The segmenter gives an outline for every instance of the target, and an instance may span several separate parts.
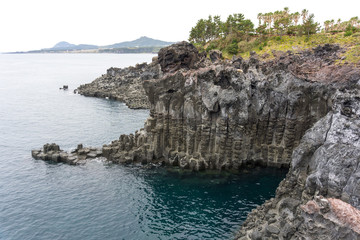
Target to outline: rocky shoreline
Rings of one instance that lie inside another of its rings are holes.
[[[77,148],[70,152],[65,152],[60,149],[59,145],[54,143],[50,144],[45,144],[42,149],[36,150],[32,150],[32,157],[36,159],[40,159],[45,161],[60,162],[66,163],[72,165],[76,165],[85,164],[87,160],[102,157],[102,148],[89,147],[85,147],[81,144],[78,145]]]
[[[155,64],[156,58],[152,63],[148,64],[146,63],[138,64],[134,67],[122,68],[116,68],[112,67],[107,70],[107,73],[96,79],[93,82],[79,86],[75,91],[80,94],[85,96],[105,98],[117,100],[125,103],[130,109],[150,109],[150,104],[142,83],[146,80],[156,78],[160,78],[162,75],[161,69]]]
[[[236,56],[231,60],[222,60],[220,52],[210,52],[211,60],[200,54],[194,46],[184,41],[162,49],[152,63],[123,69],[109,69],[108,73],[88,85],[79,87],[79,92],[87,96],[106,97],[122,100],[131,108],[150,107],[150,115],[143,128],[134,134],[124,135],[94,152],[115,163],[159,163],[197,171],[206,169],[233,170],[257,165],[275,167],[290,167],[289,172],[278,188],[275,197],[257,208],[249,215],[238,234],[238,239],[356,239],[360,237],[360,218],[343,218],[347,214],[358,217],[360,205],[360,154],[359,150],[360,140],[360,69],[352,66],[335,64],[342,50],[339,46],[327,45],[298,53],[286,52],[274,52],[275,59],[264,61],[254,52],[248,61]],[[62,161],[60,149],[43,146],[43,150],[33,150],[33,158],[47,160],[54,159]],[[81,147],[69,157],[80,159],[71,163],[79,164],[88,157],[89,152],[84,155]]]

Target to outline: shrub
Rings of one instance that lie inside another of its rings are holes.
[[[208,52],[217,48],[217,44],[213,42],[212,41],[206,49],[207,53]]]
[[[235,55],[238,53],[238,47],[237,43],[234,43],[230,44],[227,48],[228,53]]]
[[[344,34],[344,37],[347,37],[352,35],[353,33],[351,30],[350,31],[346,31]]]

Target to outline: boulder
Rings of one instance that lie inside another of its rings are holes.
[[[163,72],[174,72],[182,68],[189,70],[189,69],[194,68],[196,62],[200,59],[198,51],[195,46],[187,42],[183,41],[161,49],[158,54],[158,61],[160,65]]]
[[[218,50],[212,50],[210,51],[209,52],[209,56],[212,63],[213,61],[213,63],[218,61],[222,59],[222,52]]]

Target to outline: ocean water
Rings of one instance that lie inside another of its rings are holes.
[[[172,169],[157,169],[147,170],[141,168],[108,164],[100,159],[96,159],[81,166],[72,166],[35,160],[31,158],[31,149],[41,148],[42,144],[56,142],[62,149],[69,150],[81,142],[86,146],[100,146],[142,127],[148,114],[148,110],[130,110],[122,103],[109,100],[84,97],[73,93],[74,89],[81,84],[90,82],[102,74],[110,67],[124,67],[138,63],[151,61],[153,55],[149,54],[118,55],[114,54],[40,54],[0,55],[0,239],[140,239],[231,239],[249,211],[274,195],[276,187],[285,175],[285,171],[274,169],[255,169],[234,174],[213,172],[201,173],[194,173]],[[69,85],[69,91],[58,90],[63,85]]]

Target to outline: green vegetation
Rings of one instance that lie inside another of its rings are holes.
[[[287,7],[282,10],[266,13],[259,13],[257,17],[259,21],[256,29],[254,25],[249,19],[245,19],[244,15],[240,13],[229,15],[225,22],[221,21],[220,16],[209,16],[208,19],[200,19],[190,32],[189,41],[193,43],[200,51],[209,51],[215,49],[221,50],[225,58],[230,58],[234,55],[239,55],[243,57],[249,57],[251,51],[255,51],[261,56],[265,58],[270,58],[274,57],[272,51],[292,51],[296,52],[319,45],[328,43],[333,44],[339,44],[347,49],[343,59],[347,62],[359,64],[360,58],[360,21],[358,17],[354,17],[347,21],[340,21],[328,20],[324,22],[324,28],[321,28],[319,23],[315,22],[315,16],[305,9],[300,12],[291,13]],[[340,64],[345,61],[339,61]]]

